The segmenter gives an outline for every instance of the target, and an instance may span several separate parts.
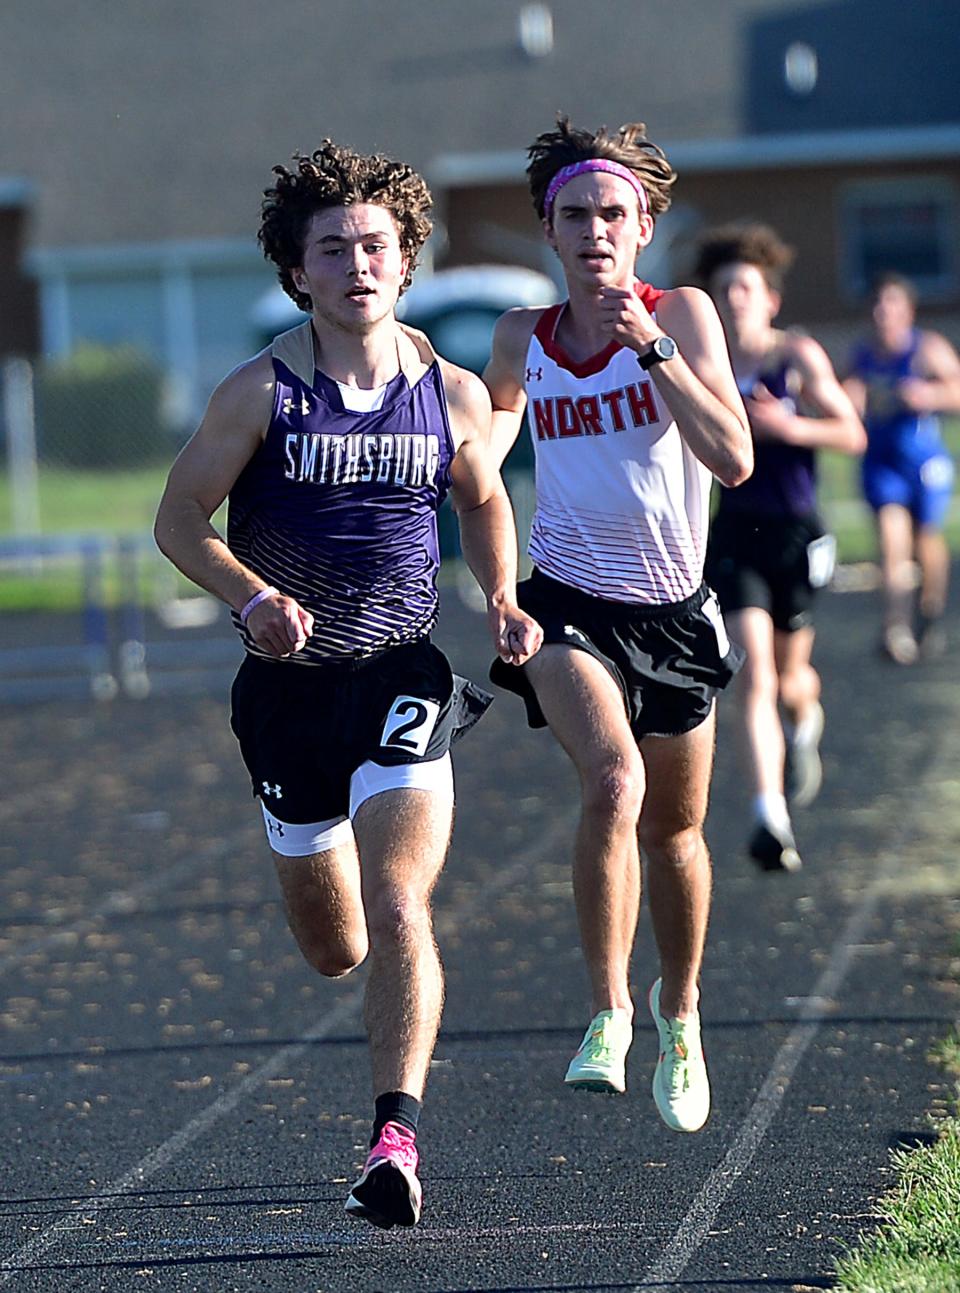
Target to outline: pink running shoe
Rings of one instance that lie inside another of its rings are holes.
[[[421,1216],[422,1189],[416,1173],[419,1157],[413,1133],[398,1123],[387,1121],[376,1145],[372,1148],[361,1175],[354,1184],[345,1205],[347,1214],[364,1219],[381,1228],[388,1229],[395,1225],[414,1226]]]

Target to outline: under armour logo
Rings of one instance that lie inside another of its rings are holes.
[[[290,415],[294,409],[294,400],[289,397],[283,399],[282,410],[285,415]],[[306,398],[302,397],[300,403],[300,411],[302,415],[307,415],[310,411],[310,406]]]
[[[268,817],[267,820],[267,824],[268,830],[271,835],[275,833],[280,837],[284,837],[285,833],[283,824],[275,819]]]
[[[542,366],[534,369],[527,367],[525,371],[525,380],[528,382],[535,380],[542,380],[543,374]]]
[[[280,785],[276,783],[272,788],[267,781],[262,781],[263,794],[268,795],[272,794],[279,799],[283,797]]]

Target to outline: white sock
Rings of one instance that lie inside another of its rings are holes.
[[[756,796],[754,800],[754,811],[756,818],[774,830],[791,830],[791,824],[784,793],[767,792]]]

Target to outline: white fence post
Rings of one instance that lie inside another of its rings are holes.
[[[3,411],[7,442],[7,455],[11,496],[13,531],[18,536],[38,535],[40,531],[40,521],[32,366],[26,359],[10,358],[3,363],[2,377]]]

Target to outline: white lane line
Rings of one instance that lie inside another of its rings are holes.
[[[806,999],[798,1021],[777,1054],[763,1084],[741,1127],[720,1165],[710,1174],[659,1260],[652,1265],[631,1293],[674,1287],[698,1248],[707,1236],[730,1191],[749,1166],[787,1094],[792,1077],[824,1021],[829,1017],[829,1005],[836,997],[879,904],[881,892],[902,864],[900,853],[920,816],[926,811],[923,787],[930,770],[943,765],[943,750],[950,724],[946,723],[934,748],[926,753],[926,765],[914,789],[913,810],[902,815],[898,830],[877,862],[872,879],[833,946],[829,962]]]
[[[361,1000],[361,989],[358,984],[347,996],[298,1042],[282,1049],[210,1105],[122,1176],[111,1183],[98,1195],[73,1206],[66,1214],[30,1240],[14,1253],[0,1261],[0,1285],[4,1285],[66,1234],[78,1230],[107,1205],[116,1205],[117,1196],[133,1192],[147,1180],[169,1164],[196,1139],[221,1119],[233,1111],[243,1099],[301,1055],[312,1042],[326,1036],[355,1015]]]
[[[803,1010],[799,1021],[778,1052],[762,1086],[737,1135],[721,1163],[709,1176],[661,1257],[644,1275],[642,1282],[633,1292],[672,1288],[709,1232],[728,1194],[752,1161],[787,1093],[792,1077],[828,1014],[823,1007],[839,990],[854,957],[856,943],[874,914],[880,897],[878,886],[874,883],[851,915],[811,996],[811,1001]]]
[[[0,1262],[0,1286],[4,1285],[50,1248],[58,1239],[79,1229],[104,1208],[117,1205],[117,1197],[137,1190],[147,1180],[172,1162],[201,1135],[234,1110],[242,1100],[300,1056],[310,1044],[356,1018],[362,1006],[363,984],[359,981],[336,1006],[299,1040],[282,1049],[213,1102],[123,1175],[112,1182],[97,1195],[71,1206],[68,1212]],[[553,856],[564,840],[572,840],[577,814],[568,812],[558,815],[549,829],[507,867],[492,872],[488,880],[476,888],[457,909],[439,913],[435,922],[439,933],[461,922],[471,910],[482,909],[496,892],[543,857]]]

